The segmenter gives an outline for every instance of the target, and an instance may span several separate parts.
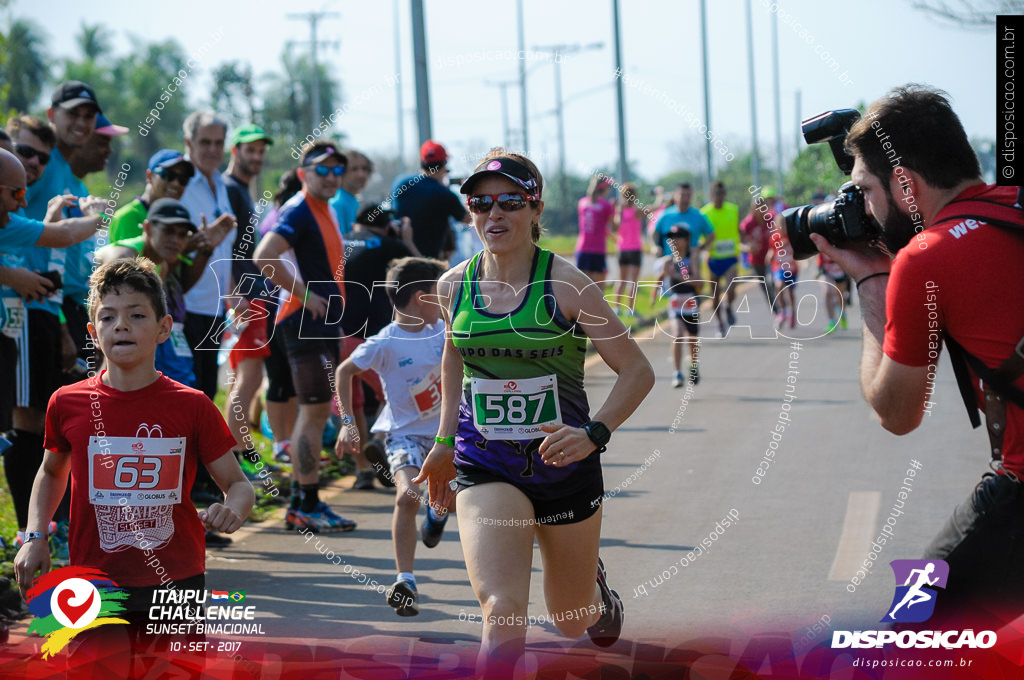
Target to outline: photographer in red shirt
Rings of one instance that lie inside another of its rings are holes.
[[[986,185],[961,123],[942,92],[913,84],[895,89],[871,105],[846,136],[846,149],[855,158],[851,178],[863,192],[868,211],[882,226],[882,240],[890,255],[865,245],[839,250],[818,235],[811,236],[820,251],[835,260],[858,284],[864,327],[860,377],[863,393],[884,428],[900,436],[915,430],[929,412],[935,370],[944,339],[948,345],[965,402],[976,425],[978,408],[987,415],[993,466],[926,548],[924,558],[946,560],[950,567],[948,584],[935,612],[959,628],[990,614],[1005,620],[1024,612],[1024,406],[1024,357],[1016,353],[1024,334],[1024,286],[1019,274],[1024,260],[1024,214],[1017,202],[1017,188]]]

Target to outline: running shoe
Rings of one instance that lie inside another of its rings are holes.
[[[393,608],[399,616],[407,617],[419,614],[418,605],[418,595],[416,587],[413,583],[405,580],[397,580],[386,592],[387,600],[388,604]]]
[[[322,501],[315,512],[307,513],[289,508],[286,514],[286,529],[306,530],[316,533],[335,533],[351,531],[356,528],[356,523],[333,513]]]
[[[689,368],[689,380],[693,385],[697,385],[700,380],[700,376],[698,367],[696,363],[692,363]]]
[[[279,462],[286,463],[291,463],[290,444],[286,444],[274,453],[274,459]]]
[[[845,313],[841,313],[839,321],[840,323],[840,327],[845,330],[848,326],[847,317]]]
[[[677,371],[674,375],[672,382],[672,388],[681,388],[684,383],[683,375],[681,371]]]
[[[375,475],[373,469],[368,469],[366,470],[358,471],[356,474],[356,478],[352,488],[356,490],[370,490],[374,489],[374,483]]]
[[[622,602],[617,593],[608,587],[606,573],[602,561],[599,557],[597,583],[601,591],[603,606],[603,613],[597,622],[587,629],[588,635],[593,643],[600,647],[610,647],[619,639],[624,619],[624,610]]]
[[[428,509],[421,526],[421,538],[425,546],[429,548],[435,547],[441,540],[448,517],[447,514],[441,522],[433,520]]]
[[[379,441],[375,439],[371,439],[366,445],[363,450],[364,455],[371,466],[379,482],[386,488],[394,488],[395,484],[390,472],[390,468],[384,448]]]
[[[316,508],[315,513],[321,513],[331,521],[333,526],[338,526],[340,531],[345,532],[354,530],[357,526],[357,522],[345,518],[332,511],[330,507],[325,502],[321,501]]]
[[[733,310],[729,307],[727,307],[726,311],[728,326],[732,326],[736,324],[736,319]]]
[[[829,334],[833,332],[838,327],[839,321],[835,319],[830,319],[829,323],[826,328],[825,334]]]

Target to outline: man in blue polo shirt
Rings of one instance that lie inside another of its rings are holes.
[[[692,278],[701,279],[701,254],[714,240],[714,230],[707,218],[691,205],[692,195],[692,186],[685,182],[678,185],[674,194],[674,205],[666,209],[656,224],[653,234],[654,243],[659,249],[658,256],[670,254],[667,235],[674,225],[681,225],[690,232]],[[706,237],[702,245],[702,237]]]
[[[407,217],[411,219],[414,243],[421,256],[447,259],[455,249],[455,235],[448,218],[470,223],[470,216],[459,198],[445,184],[448,175],[446,150],[442,145],[428,139],[421,147],[421,173],[399,177],[394,183],[391,195],[396,215],[401,218]]]

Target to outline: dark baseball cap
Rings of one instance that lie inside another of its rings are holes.
[[[684,238],[689,239],[691,235],[690,231],[683,224],[676,224],[671,226],[665,234],[667,238]]]
[[[340,150],[337,146],[330,142],[315,142],[303,152],[300,162],[300,167],[306,167],[320,164],[332,157],[336,158],[342,166],[347,165],[347,158]]]
[[[482,177],[488,175],[498,175],[511,180],[525,191],[528,199],[533,200],[539,200],[540,196],[538,179],[525,165],[509,157],[500,156],[484,160],[462,184],[460,191],[463,195],[472,193],[472,186]]]
[[[96,107],[98,113],[102,113],[95,92],[92,87],[81,81],[73,80],[61,84],[54,91],[51,100],[52,107],[59,107],[69,110],[83,104],[91,104]]]
[[[187,209],[177,200],[170,198],[160,198],[153,202],[149,210],[148,215],[148,220],[164,224],[185,224],[190,227],[190,231],[197,231],[197,228],[193,222]]]

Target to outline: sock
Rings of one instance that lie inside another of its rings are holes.
[[[318,483],[301,486],[301,501],[300,510],[305,513],[309,513],[314,512],[320,501],[318,493]]]
[[[412,572],[399,572],[396,580],[403,581],[407,581],[411,583],[416,588],[416,578]]]
[[[300,508],[302,495],[300,486],[297,481],[292,481],[291,484],[290,509],[297,510]]]
[[[437,514],[432,506],[428,506],[428,515],[431,520],[435,522],[440,523],[446,521],[447,517],[447,512],[444,516]]]

